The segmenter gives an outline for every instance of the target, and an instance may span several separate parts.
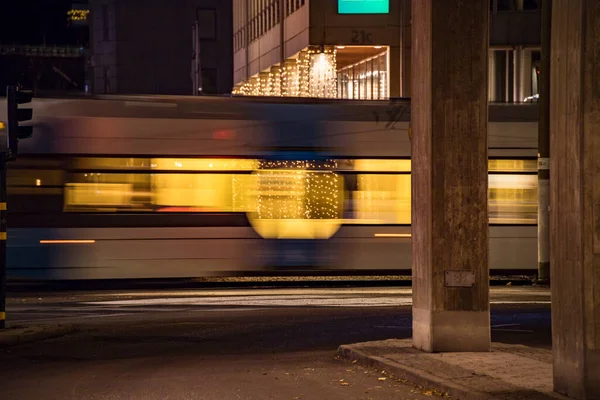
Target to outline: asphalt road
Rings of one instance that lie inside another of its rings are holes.
[[[411,334],[410,289],[373,289],[221,291],[178,291],[87,293],[55,293],[51,295],[24,295],[8,300],[8,317],[12,324],[76,322],[82,325],[82,332],[59,338],[0,350],[0,399],[354,399],[412,399],[431,398],[432,392],[397,380],[379,371],[369,370],[336,358],[335,351],[340,344],[395,338],[408,338]],[[532,288],[507,288],[492,290],[492,340],[548,348],[551,341],[549,291]]]

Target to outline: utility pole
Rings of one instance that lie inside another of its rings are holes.
[[[193,90],[192,95],[197,96],[202,95],[203,89],[201,61],[200,56],[201,49],[200,44],[199,25],[198,21],[195,21],[192,27],[193,42],[192,40],[193,48],[192,73],[193,86]]]
[[[6,216],[7,212],[6,201],[7,201],[6,180],[6,156],[4,152],[0,152],[0,235],[0,330],[5,329],[6,327],[6,314],[5,310],[6,302],[6,277],[7,261],[6,252],[7,248],[6,243],[7,236],[6,231],[6,224],[7,220]]]
[[[552,0],[542,0],[542,10],[541,55],[539,85],[539,111],[538,134],[538,272],[537,283],[546,284],[550,283],[549,219],[550,195],[550,131],[549,127],[550,107],[550,55]]]
[[[18,123],[31,120],[33,112],[31,108],[19,108],[19,104],[28,103],[32,101],[32,93],[18,90],[17,86],[10,86],[6,88],[7,106],[7,136],[6,134],[7,146],[6,151],[0,151],[0,330],[6,328],[6,285],[7,263],[7,248],[6,244],[7,236],[7,175],[6,171],[7,165],[7,161],[15,159],[18,153],[18,144],[20,140],[28,138],[32,136],[33,130],[33,126],[20,126]]]

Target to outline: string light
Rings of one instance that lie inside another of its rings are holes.
[[[324,98],[337,98],[337,79],[336,56],[337,50],[331,46],[323,46],[322,48],[318,48],[313,47],[309,48],[310,60],[309,92],[311,97]]]
[[[310,97],[310,54],[308,50],[304,50],[299,53],[297,64],[298,64],[298,97]]]
[[[91,10],[81,9],[72,9],[67,12],[67,16],[68,20],[76,22],[83,21],[87,21],[90,11]]]
[[[288,59],[283,63],[282,76],[282,96],[289,97],[298,97],[298,67],[296,59]]]
[[[246,96],[266,96],[336,98],[341,97],[359,99],[385,99],[389,96],[388,91],[387,50],[373,57],[361,61],[337,71],[337,48],[333,46],[311,46],[299,52],[296,58],[287,59],[280,65],[271,67],[268,71],[263,72],[237,85],[231,93]]]
[[[261,72],[258,79],[259,81],[259,91],[258,95],[261,96],[269,96],[270,94],[269,75],[271,74],[268,72]]]
[[[270,68],[269,81],[269,95],[272,96],[280,97],[282,92],[282,87],[281,66],[274,66]]]
[[[249,81],[249,87],[248,91],[250,96],[260,96],[260,88],[261,90],[260,82],[259,78],[255,77],[251,77]]]
[[[341,177],[333,171],[337,168],[337,163],[333,161],[279,160],[262,160],[256,173],[258,186],[256,208],[257,219],[265,219],[330,220],[340,219],[342,195]]]

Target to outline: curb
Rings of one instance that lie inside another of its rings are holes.
[[[338,355],[350,361],[356,361],[363,366],[383,370],[390,373],[396,377],[410,382],[423,387],[431,387],[446,392],[454,398],[464,400],[497,400],[497,398],[488,394],[469,389],[432,375],[403,366],[385,358],[376,356],[370,356],[359,350],[353,348],[352,345],[343,345],[338,348]]]
[[[75,325],[67,324],[63,325],[53,325],[23,326],[10,327],[0,332],[0,348],[2,348],[53,338],[62,336],[79,331],[79,327]]]

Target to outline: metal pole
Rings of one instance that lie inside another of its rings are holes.
[[[5,310],[6,302],[6,274],[7,270],[6,243],[6,219],[7,211],[6,202],[7,198],[6,167],[6,157],[3,151],[0,155],[0,237],[0,329],[6,329],[6,314]]]
[[[550,55],[551,29],[552,0],[542,0],[542,39],[539,86],[539,112],[538,135],[538,279],[538,283],[545,284],[550,283],[549,233],[550,177],[549,113],[550,109]]]

